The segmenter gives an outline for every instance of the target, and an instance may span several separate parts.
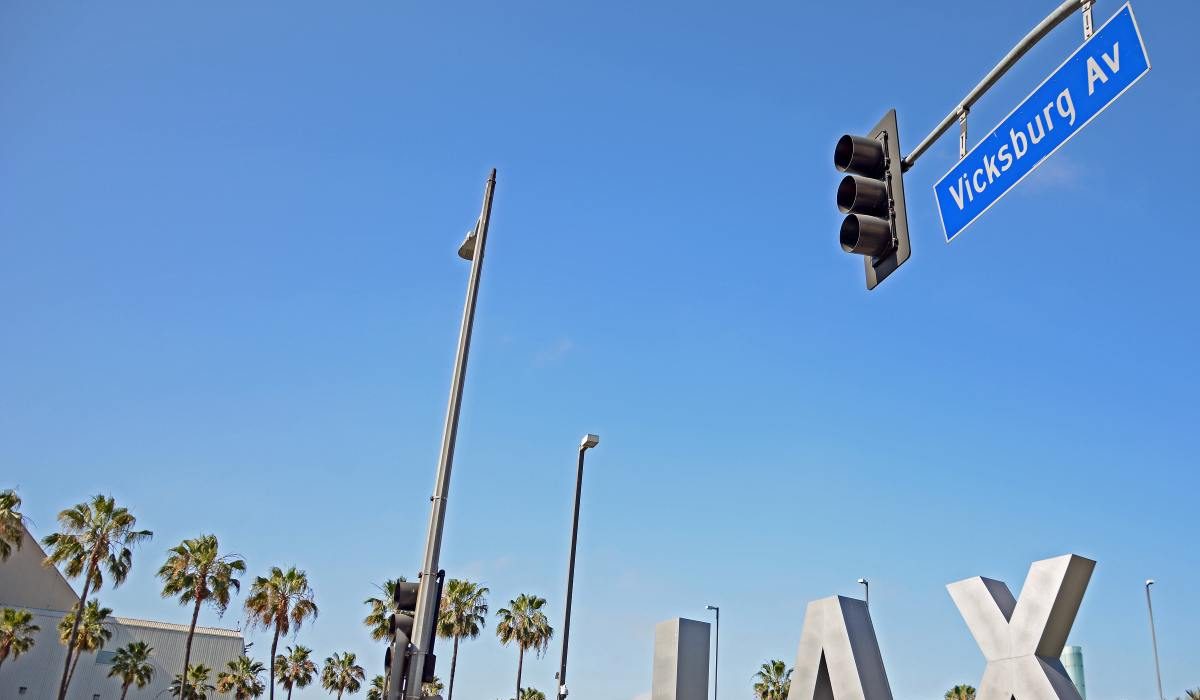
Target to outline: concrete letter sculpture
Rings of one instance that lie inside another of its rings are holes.
[[[1094,561],[1073,554],[1035,562],[1031,567],[1019,599],[1015,601],[1006,583],[981,577],[972,578],[947,585],[950,594],[988,662],[976,698],[984,700],[1082,700],[1059,658],[1062,653],[1095,565]]]
[[[810,602],[807,609],[788,700],[893,700],[867,604],[860,600],[836,596]]]

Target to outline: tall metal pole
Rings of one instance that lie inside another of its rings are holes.
[[[1156,673],[1158,691],[1160,700],[1165,700],[1162,687],[1161,674],[1157,646],[1156,635],[1152,605],[1151,601],[1150,588],[1155,582],[1151,579],[1146,582],[1145,586],[1150,626]]]
[[[720,608],[717,606],[707,605],[707,609],[715,612],[715,642],[714,661],[713,684],[713,700],[717,700],[719,680],[719,636],[720,614]]]
[[[413,631],[412,648],[404,697],[410,700],[419,700],[421,696],[423,671],[436,624],[434,619],[437,601],[439,561],[449,488],[468,357],[497,172],[493,168],[485,188],[481,214],[476,224],[466,300],[462,320],[435,486],[432,501],[426,546]],[[467,242],[459,254],[470,250]],[[397,696],[399,688],[390,692]]]
[[[595,436],[588,434],[583,440],[579,448],[577,466],[577,473],[568,574],[560,668],[558,675],[558,700],[565,700],[568,694],[567,685],[567,666],[573,591],[573,584],[576,556],[582,485],[586,450],[597,443],[591,441]]]
[[[866,578],[861,578],[857,581],[864,586],[865,592],[865,603],[869,609],[869,582]]]

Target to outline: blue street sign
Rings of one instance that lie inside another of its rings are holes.
[[[1126,4],[1002,121],[933,187],[947,242],[953,239],[1151,69],[1150,63],[1130,5]]]

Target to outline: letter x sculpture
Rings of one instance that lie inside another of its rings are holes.
[[[988,662],[976,698],[984,700],[1082,700],[1060,659],[1096,562],[1076,555],[1066,555],[1033,563],[1018,600],[1014,600],[1007,584],[979,576],[947,585],[950,594]]]

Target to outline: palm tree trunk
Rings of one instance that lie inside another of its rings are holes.
[[[190,658],[190,654],[195,628],[197,624],[198,615],[203,599],[202,595],[197,595],[189,629],[185,644],[185,653],[183,663],[183,671],[180,698],[187,698],[187,674]]]
[[[269,700],[274,700],[275,680],[275,668],[274,661],[277,651],[277,647],[280,631],[278,624],[276,623],[270,653],[270,658],[272,661],[270,665],[270,681]],[[289,695],[290,697],[290,688]]]
[[[79,600],[79,605],[68,641],[66,657],[57,700],[65,700],[69,679],[69,674],[71,666],[71,653],[75,646],[92,578],[92,573],[96,565],[95,558],[95,552],[93,552],[89,565],[83,574],[85,582]]]
[[[81,654],[80,650],[77,649],[74,654],[74,658],[71,664],[70,669],[68,676],[68,686],[73,677]]]
[[[455,635],[453,643],[453,649],[447,700],[452,700],[453,696],[457,658],[459,647],[459,637]]]
[[[521,692],[521,681],[523,666],[523,661],[524,647],[519,645],[519,660],[517,674],[517,686],[515,698],[514,700],[520,700]]]
[[[119,700],[126,700],[126,696],[130,685],[129,683],[122,684],[122,693]]]
[[[289,683],[288,688],[287,700],[291,700],[292,692],[292,684]]]

